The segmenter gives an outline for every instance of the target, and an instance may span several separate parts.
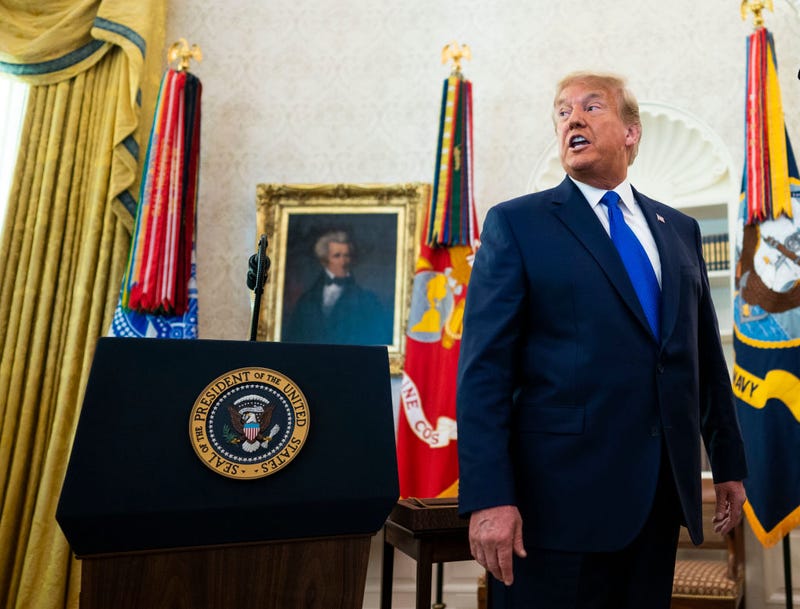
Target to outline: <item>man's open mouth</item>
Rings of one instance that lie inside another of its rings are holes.
[[[576,148],[588,144],[588,140],[584,137],[580,135],[575,135],[570,138],[569,143],[569,148]]]

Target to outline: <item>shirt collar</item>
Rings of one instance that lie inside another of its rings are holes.
[[[323,267],[323,270],[325,274],[328,279],[333,279],[335,278],[334,274],[330,271],[329,271],[327,267]],[[348,278],[351,276],[349,272],[344,278]]]
[[[608,190],[598,188],[579,181],[569,176],[570,178],[579,189],[589,203],[593,210],[599,204],[602,197]],[[634,211],[635,201],[631,185],[627,178],[611,190],[617,193],[620,197],[622,204],[630,211]]]

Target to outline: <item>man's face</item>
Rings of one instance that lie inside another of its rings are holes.
[[[351,261],[350,250],[349,244],[343,243],[330,242],[328,245],[328,255],[325,267],[336,277],[344,277],[348,275]]]
[[[575,179],[599,188],[612,189],[626,178],[630,151],[638,141],[641,131],[638,125],[625,125],[620,117],[616,95],[604,89],[577,82],[564,88],[558,97],[555,106],[556,131],[560,147],[561,162],[566,173]]]

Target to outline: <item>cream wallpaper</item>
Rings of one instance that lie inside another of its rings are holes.
[[[201,338],[245,339],[249,336],[250,298],[245,282],[246,263],[255,246],[255,184],[262,182],[432,182],[442,80],[450,70],[440,64],[440,49],[453,39],[470,45],[474,57],[463,69],[474,86],[475,187],[480,219],[491,205],[524,192],[537,160],[554,138],[549,115],[555,81],[571,70],[587,68],[613,71],[627,76],[639,100],[666,103],[694,114],[720,136],[738,168],[742,162],[745,38],[752,24],[741,20],[738,0],[617,0],[613,2],[517,0],[334,0],[229,0],[225,2],[170,0],[166,43],[184,37],[202,47],[205,60],[192,68],[204,86],[198,252]],[[789,133],[800,147],[800,116],[791,109],[800,107],[800,18],[787,0],[775,0],[775,13],[766,13],[767,26],[774,32]],[[770,592],[760,590],[758,569],[748,572],[748,606],[757,609]],[[373,570],[367,598],[376,599]]]
[[[255,185],[260,182],[381,182],[432,181],[441,86],[450,69],[440,64],[440,50],[451,39],[470,44],[474,57],[463,70],[474,86],[475,187],[480,218],[493,203],[523,193],[535,162],[553,138],[549,114],[554,83],[568,71],[584,68],[610,70],[626,75],[640,100],[665,102],[694,113],[722,137],[739,167],[742,157],[744,38],[752,27],[740,17],[738,0],[620,0],[602,4],[581,0],[546,2],[538,0],[407,0],[403,2],[366,0],[231,0],[224,2],[171,0],[168,15],[168,42],[183,36],[202,47],[205,59],[193,68],[204,86],[198,252],[201,337],[235,339],[249,336],[250,300],[244,281],[246,262],[255,245]],[[785,0],[777,0],[766,22],[775,35],[785,107],[797,107],[800,97],[800,18]],[[797,133],[798,117],[787,111],[790,133]]]

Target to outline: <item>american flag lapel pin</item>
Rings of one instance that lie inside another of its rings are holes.
[[[657,213],[656,216],[657,220],[662,223],[665,223],[665,221],[664,217]]]

